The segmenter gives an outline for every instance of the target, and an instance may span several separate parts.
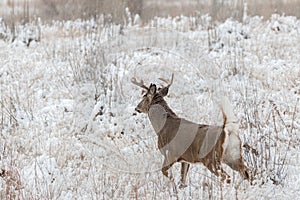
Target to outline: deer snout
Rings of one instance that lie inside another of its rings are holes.
[[[135,111],[137,111],[138,113],[142,113],[141,112],[136,106]]]

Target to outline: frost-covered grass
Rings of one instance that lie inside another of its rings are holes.
[[[297,18],[274,15],[269,21],[262,21],[260,17],[248,18],[242,23],[230,20],[212,27],[209,16],[196,17],[156,18],[142,27],[104,24],[100,20],[56,22],[49,24],[30,25],[18,28],[18,35],[13,43],[0,39],[0,129],[1,171],[0,186],[0,199],[131,199],[274,199],[297,198],[300,194],[299,172],[300,116],[299,108],[300,86],[300,48],[299,44],[300,22]],[[213,175],[201,165],[193,165],[188,175],[188,187],[181,190],[177,188],[180,171],[178,163],[172,170],[175,182],[165,179],[160,171],[162,157],[156,148],[156,136],[146,116],[134,112],[134,108],[141,98],[141,90],[130,83],[131,77],[141,78],[147,83],[153,82],[158,83],[158,77],[169,77],[173,71],[175,79],[169,95],[166,99],[170,106],[178,115],[200,123],[222,124],[221,114],[216,102],[221,95],[228,95],[240,120],[241,137],[245,145],[243,149],[245,161],[252,171],[255,180],[252,186],[229,168],[225,168],[233,177],[232,184],[223,184]],[[39,42],[32,41],[28,47],[22,42],[31,37],[35,37],[34,31],[28,33],[28,29],[32,30],[41,29],[41,38]]]

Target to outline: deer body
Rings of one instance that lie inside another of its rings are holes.
[[[156,89],[156,85],[151,84],[149,88],[143,85],[143,82],[138,82],[134,79],[131,81],[147,90],[147,93],[136,108],[137,111],[147,113],[151,123],[158,137],[158,147],[164,158],[164,162],[162,168],[162,173],[169,178],[167,170],[176,162],[181,162],[181,187],[185,187],[186,176],[191,163],[203,163],[211,172],[217,176],[221,176],[221,179],[230,182],[230,176],[221,168],[221,162],[223,162],[230,166],[234,170],[239,171],[244,178],[249,179],[247,168],[243,162],[241,154],[241,141],[238,134],[238,127],[234,116],[231,110],[223,109],[224,122],[223,126],[214,126],[195,123],[179,117],[170,109],[163,97],[167,95],[169,87],[172,84],[173,76],[171,82],[168,86],[158,90]],[[230,120],[226,119],[230,116]],[[166,82],[166,80],[160,79]]]

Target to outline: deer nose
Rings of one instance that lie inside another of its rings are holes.
[[[142,112],[137,108],[135,108],[135,112],[136,110],[139,114],[140,113]]]

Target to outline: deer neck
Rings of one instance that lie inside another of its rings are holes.
[[[170,118],[178,118],[178,117],[169,107],[163,97],[159,96],[158,97],[154,97],[154,98],[152,101],[152,103],[149,109],[148,115],[151,123],[154,129],[157,134],[163,129],[166,123],[168,123],[167,119]]]

